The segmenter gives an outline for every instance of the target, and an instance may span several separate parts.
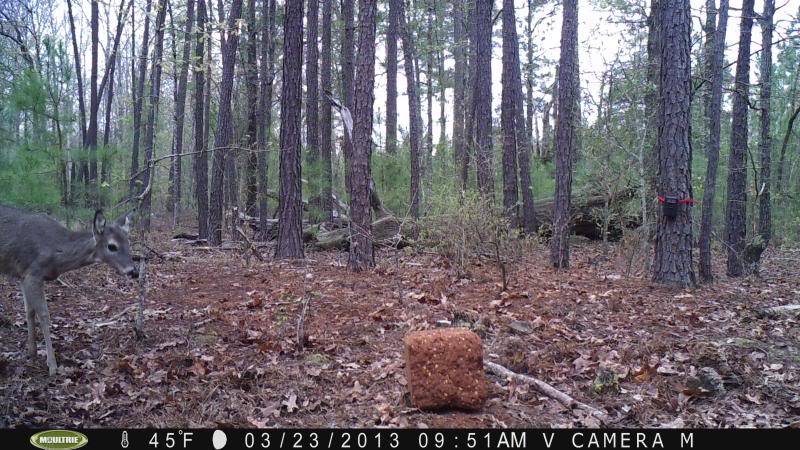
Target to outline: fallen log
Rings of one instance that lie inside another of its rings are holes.
[[[573,229],[573,234],[584,236],[594,240],[603,239],[602,221],[597,215],[606,205],[606,195],[593,195],[591,196],[576,196],[572,199],[571,210]],[[554,198],[549,198],[534,200],[536,222],[545,235],[549,235],[549,227],[552,221],[554,210]],[[640,224],[642,218],[632,215],[626,215],[619,220],[614,220],[609,227],[609,239],[615,240],[621,238],[623,228],[637,228]],[[632,197],[633,191],[617,194],[616,202],[621,203]]]

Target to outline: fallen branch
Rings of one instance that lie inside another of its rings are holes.
[[[557,400],[564,405],[570,408],[577,408],[588,412],[603,423],[609,422],[609,417],[606,413],[591,406],[578,401],[545,382],[530,376],[516,373],[498,364],[486,360],[485,365],[492,373],[532,385],[539,392]]]
[[[777,315],[784,314],[800,313],[800,304],[787,304],[789,305],[784,305],[767,308],[764,310],[764,314],[773,316]]]

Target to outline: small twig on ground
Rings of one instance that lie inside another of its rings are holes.
[[[308,313],[308,309],[310,301],[310,295],[305,295],[302,300],[301,309],[299,314],[296,328],[297,338],[297,347],[298,351],[302,351],[304,347],[306,338],[305,333],[305,320]]]
[[[146,284],[147,280],[146,263],[146,258],[142,258],[139,263],[139,287],[138,308],[134,328],[136,334],[137,340],[142,340],[146,337],[143,330],[144,312],[146,297]]]
[[[603,423],[609,423],[609,418],[608,414],[591,406],[578,401],[545,382],[530,376],[516,373],[508,369],[503,366],[492,362],[486,361],[485,366],[492,372],[498,375],[524,382],[531,385],[539,392],[555,399],[567,407],[581,409],[588,412]]]

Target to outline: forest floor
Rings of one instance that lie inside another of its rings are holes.
[[[31,361],[24,352],[26,329],[19,292],[10,280],[0,279],[0,426],[129,427],[375,427],[564,427],[600,425],[580,410],[571,410],[527,386],[489,374],[489,400],[481,412],[423,412],[411,406],[405,385],[402,338],[409,331],[435,327],[441,319],[471,326],[483,337],[485,359],[540,379],[581,401],[608,412],[613,427],[780,427],[800,425],[800,328],[797,315],[765,316],[764,308],[800,302],[800,249],[768,249],[759,275],[733,281],[724,277],[695,289],[679,290],[654,286],[644,274],[622,275],[613,247],[605,257],[601,244],[581,241],[572,246],[572,269],[557,272],[548,265],[547,247],[529,242],[527,256],[511,266],[508,290],[502,294],[497,268],[489,261],[473,263],[468,277],[457,277],[445,259],[429,252],[380,251],[376,270],[361,275],[347,272],[345,252],[308,252],[306,262],[254,261],[248,268],[239,252],[197,249],[156,233],[149,244],[164,257],[154,257],[148,266],[149,287],[144,340],[137,340],[132,323],[139,286],[98,265],[72,272],[46,287],[60,374],[48,378],[42,342],[38,357]],[[724,392],[708,393],[692,383],[700,368],[711,368],[724,379]],[[305,349],[297,350],[296,326],[302,298],[309,299]],[[602,390],[595,380],[611,374],[611,381]]]

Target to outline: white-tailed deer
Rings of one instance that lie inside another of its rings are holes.
[[[130,212],[111,224],[107,224],[101,210],[95,213],[91,232],[73,232],[47,216],[0,205],[0,273],[19,279],[25,307],[28,334],[27,345],[28,354],[33,358],[36,354],[36,348],[34,318],[37,318],[45,341],[48,368],[51,376],[57,373],[57,366],[50,334],[50,320],[42,282],[54,280],[63,273],[98,262],[106,262],[121,274],[137,278],[138,273],[131,256],[128,235],[130,227]]]

